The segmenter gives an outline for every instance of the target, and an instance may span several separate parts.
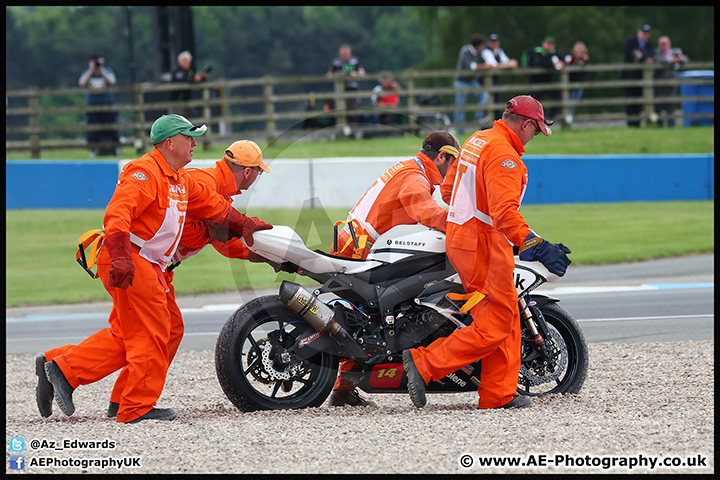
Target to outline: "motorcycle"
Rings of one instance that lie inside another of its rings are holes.
[[[282,281],[278,294],[255,298],[238,308],[225,323],[217,339],[215,358],[217,377],[226,396],[240,411],[307,408],[322,405],[333,388],[341,359],[352,359],[356,367],[341,374],[366,393],[407,393],[407,381],[402,362],[402,350],[432,342],[472,323],[471,315],[460,311],[464,302],[457,297],[465,293],[458,276],[445,255],[445,233],[420,225],[400,225],[379,236],[366,260],[344,258],[308,248],[291,227],[276,225],[273,229],[255,232],[252,250],[268,260],[321,284],[311,292],[296,282]],[[518,388],[520,394],[532,396],[560,393],[578,393],[582,387],[588,370],[588,352],[584,335],[575,319],[560,305],[558,299],[533,291],[546,282],[559,279],[538,262],[523,262],[516,255],[514,276],[522,325],[521,360]],[[425,386],[427,393],[457,392],[477,390],[483,361],[479,360]],[[332,297],[324,301],[320,295]]]

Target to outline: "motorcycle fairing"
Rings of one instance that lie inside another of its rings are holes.
[[[407,393],[407,377],[404,372],[403,364],[399,355],[388,355],[369,366],[371,370],[364,370],[360,365],[347,372],[341,372],[342,376],[356,385],[363,391],[367,393]],[[437,381],[433,381],[426,385],[425,392],[431,393],[476,391],[479,386],[482,359],[478,361],[462,368]]]

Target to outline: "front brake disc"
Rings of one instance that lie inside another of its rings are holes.
[[[269,385],[275,383],[272,377],[265,369],[262,361],[257,363],[255,367],[250,372],[253,377],[254,378],[261,383]],[[259,355],[255,347],[253,345],[247,353],[247,364],[252,365],[257,360]],[[268,341],[266,337],[257,342],[259,348],[263,350]]]
[[[555,329],[551,329],[550,333],[551,339],[545,339],[552,342],[553,357],[551,358],[540,356],[529,362],[527,367],[524,362],[520,368],[520,377],[528,381],[530,386],[535,386],[556,380],[565,371],[567,364],[567,347],[561,336]]]

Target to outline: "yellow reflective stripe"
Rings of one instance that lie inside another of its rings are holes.
[[[445,296],[450,300],[465,301],[465,303],[459,310],[462,314],[468,311],[476,305],[486,297],[486,295],[478,291],[466,294],[449,293]]]

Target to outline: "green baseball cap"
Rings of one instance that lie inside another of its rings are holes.
[[[173,136],[181,133],[185,135],[197,137],[204,134],[207,130],[207,125],[193,125],[189,120],[182,116],[177,114],[171,114],[162,116],[153,123],[150,134],[152,144],[155,145]]]

